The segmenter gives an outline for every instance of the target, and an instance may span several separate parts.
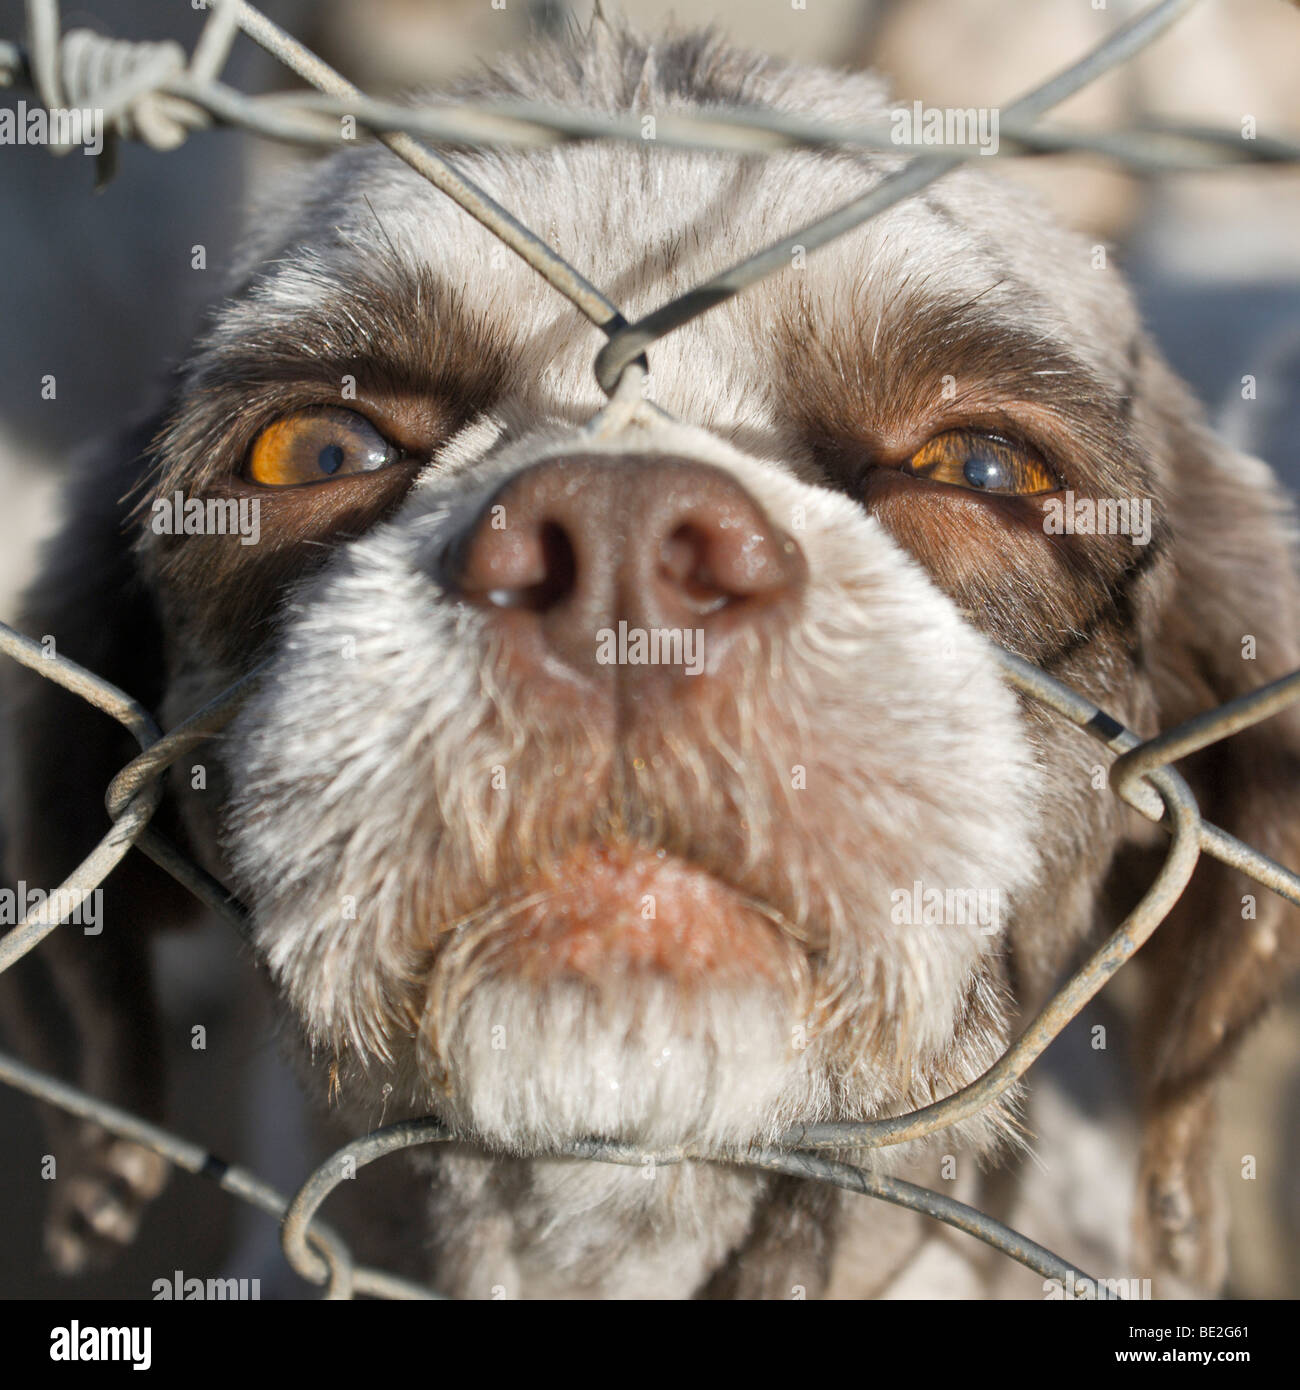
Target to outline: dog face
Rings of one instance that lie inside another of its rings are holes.
[[[773,1135],[802,1114],[871,1113],[970,1078],[1004,1038],[996,917],[957,925],[898,911],[898,891],[917,882],[980,889],[992,903],[1013,897],[1032,872],[1031,751],[981,642],[886,533],[851,502],[683,429],[656,425],[592,444],[565,430],[543,445],[531,434],[450,486],[433,473],[383,525],[305,586],[277,648],[275,673],[229,734],[234,796],[226,827],[238,875],[258,905],[261,946],[317,1041],[336,1054],[393,1066],[399,1094],[418,1111],[436,1107],[496,1144],[530,1151],[595,1132],[646,1145],[733,1144]],[[634,634],[691,633],[700,666],[600,663],[621,623]],[[320,701],[340,701],[353,732],[341,760],[330,753],[339,728]],[[969,795],[984,766],[995,767],[996,818]],[[805,513],[799,542],[771,521]]]
[[[248,594],[285,541],[318,540],[331,510],[383,509],[385,518],[339,547],[278,612],[264,687],[222,742],[231,795],[221,829],[238,880],[256,907],[260,944],[318,1047],[344,1063],[342,1090],[369,1095],[376,1067],[414,1114],[434,1108],[494,1144],[525,1153],[595,1133],[649,1146],[738,1144],[774,1136],[796,1120],[912,1106],[973,1079],[1007,1042],[1004,918],[1037,871],[1035,751],[962,602],[978,602],[981,540],[958,562],[977,577],[945,595],[916,561],[888,509],[933,507],[925,544],[947,551],[944,528],[1042,529],[1024,490],[1042,491],[1049,464],[1032,448],[998,443],[1005,405],[944,402],[940,368],[989,398],[1009,361],[1025,377],[1056,356],[1024,358],[1023,328],[964,306],[997,284],[989,267],[962,267],[971,239],[945,250],[943,287],[897,302],[942,243],[933,213],[905,211],[802,272],[805,279],[711,318],[654,357],[656,396],[696,429],[645,416],[595,440],[580,425],[599,404],[588,371],[595,338],[445,198],[371,153],[336,166],[310,197],[329,219],[292,225],[295,246],[226,310],[196,361],[164,447],[163,495],[259,492],[262,543],[216,561],[185,537],[156,556],[163,591],[182,596],[185,704],[248,663],[247,622],[198,599],[200,589]],[[580,149],[564,174],[531,156],[475,168],[506,205],[548,209],[538,225],[635,308],[647,308],[753,246],[799,185],[832,206],[864,168],[803,158],[748,172],[721,160]],[[883,360],[913,359],[911,380],[859,378],[830,410],[841,372],[828,355],[867,330]],[[661,664],[601,659],[608,633],[679,636],[695,653]],[[299,485],[264,486],[281,459],[266,452],[285,429],[302,432],[288,450],[345,450],[332,482],[311,454]],[[716,189],[740,182],[751,213],[734,231],[718,224]],[[602,188],[634,188],[627,227],[601,226]],[[904,476],[901,468],[928,446],[951,484]],[[1002,467],[998,498],[979,498],[960,470]],[[925,893],[970,895],[969,920],[949,921]],[[365,473],[357,461],[398,441],[413,457]],[[678,217],[702,243],[688,272],[673,246]],[[967,347],[919,363],[917,332]],[[589,193],[552,208],[557,177]],[[821,334],[828,357],[801,362],[800,344]],[[343,379],[356,379],[356,414],[339,409]],[[239,439],[213,437],[237,418]]]
[[[385,1087],[389,1115],[435,1113],[494,1149],[534,1156],[586,1135],[715,1151],[773,1138],[795,1121],[897,1114],[962,1087],[991,1065],[1079,947],[1142,891],[1162,842],[1098,782],[1103,746],[1018,699],[1001,680],[990,642],[1016,650],[1144,734],[1298,665],[1283,509],[1264,467],[1218,448],[1143,335],[1120,277],[1008,187],[964,169],[652,347],[652,397],[620,424],[586,424],[603,402],[589,367],[601,336],[465,214],[381,149],[366,146],[280,186],[258,214],[233,294],[194,353],[158,445],[136,551],[159,617],[170,722],[265,660],[257,691],[214,747],[207,789],[176,788],[196,847],[244,893],[270,970],[359,1118]],[[869,186],[899,163],[877,155],[793,153],[752,161],[643,145],[463,155],[462,167],[636,316]],[[1228,945],[1205,937],[1204,904],[1230,914],[1239,883],[1204,867],[1188,908],[1161,930],[1175,945],[1154,955],[1147,1190],[1152,1258],[1193,1279],[1215,1277],[1199,1131],[1212,1075],[1293,948],[1271,904]],[[850,123],[885,111],[875,80],[792,69],[697,37],[647,47],[600,27],[584,47],[538,55],[466,92],[638,111],[752,103]],[[1283,858],[1292,818],[1292,724],[1280,722],[1198,774],[1208,816]],[[159,534],[147,519],[176,495],[257,506],[260,536]],[[958,1142],[987,1149],[1009,1126],[997,1108],[960,1127]],[[1122,527],[1077,522],[1101,502]]]

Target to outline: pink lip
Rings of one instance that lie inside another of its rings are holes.
[[[524,888],[530,904],[522,909],[511,934],[517,945],[516,968],[533,979],[565,975],[606,978],[613,973],[663,974],[679,981],[724,975],[775,978],[781,974],[781,945],[775,928],[756,907],[713,875],[667,853],[635,847],[586,844],[539,870]]]

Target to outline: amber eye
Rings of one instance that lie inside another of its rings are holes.
[[[970,430],[953,430],[934,437],[912,456],[902,470],[925,479],[971,490],[1004,495],[1034,495],[1058,490],[1063,485],[1048,464],[1033,450],[997,434]]]
[[[367,419],[354,412],[332,406],[298,411],[280,418],[262,430],[253,443],[244,472],[246,480],[268,487],[286,487],[323,482],[334,478],[378,470],[398,460],[402,452],[383,438]]]

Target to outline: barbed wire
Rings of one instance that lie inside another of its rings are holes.
[[[788,265],[795,246],[813,251],[940,178],[973,156],[970,148],[896,143],[882,126],[844,128],[768,111],[656,115],[654,141],[665,146],[759,155],[792,148],[889,151],[910,159],[859,197],[631,323],[605,294],[420,136],[453,146],[509,145],[528,148],[577,139],[644,140],[641,117],[545,108],[522,102],[409,108],[371,100],[245,0],[216,0],[189,60],[180,45],[124,43],[83,30],[60,33],[57,0],[27,0],[26,42],[0,42],[0,84],[29,86],[47,109],[87,106],[99,111],[115,139],[135,138],[158,149],[177,149],[190,131],[216,123],[298,145],[342,144],[341,119],[348,115],[495,234],[609,337],[593,364],[609,402],[587,428],[612,432],[641,399],[647,349],[668,332]],[[915,1112],[868,1121],[797,1126],[776,1146],[724,1153],[683,1149],[653,1154],[594,1138],[556,1149],[554,1156],[624,1164],[722,1163],[796,1175],[904,1206],[964,1231],[1082,1297],[1111,1298],[1112,1290],[1022,1234],[957,1200],[824,1154],[866,1151],[924,1137],[970,1117],[1007,1092],[1168,915],[1204,852],[1300,905],[1300,876],[1203,819],[1191,790],[1170,764],[1300,701],[1300,670],[1146,741],[1069,686],[1011,653],[993,648],[1008,683],[1116,752],[1109,785],[1127,804],[1165,828],[1171,840],[1161,868],[1138,904],[993,1066],[964,1089]],[[137,1144],[282,1220],[282,1248],[291,1267],[334,1297],[432,1298],[433,1291],[385,1272],[356,1266],[346,1244],[317,1214],[332,1190],[357,1169],[399,1150],[456,1137],[434,1118],[393,1124],[356,1140],[318,1166],[291,1198],[188,1141],[0,1052],[0,1081]],[[116,776],[105,795],[112,828],[49,899],[66,905],[65,922],[135,846],[247,937],[249,913],[225,887],[151,826],[170,764],[226,726],[262,675],[257,668],[165,735],[138,700],[80,665],[0,623],[0,652],[111,715],[137,739],[142,752]],[[1300,141],[1188,126],[1102,133],[1040,128],[1039,117],[1154,41],[1197,0],[1160,0],[1122,26],[1084,57],[1004,109],[1000,155],[1094,154],[1146,175],[1300,161]],[[319,91],[314,95],[247,97],[217,79],[241,30]],[[0,938],[0,972],[10,967],[61,925],[37,911]]]

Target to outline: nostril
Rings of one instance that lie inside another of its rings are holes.
[[[657,560],[658,579],[690,610],[702,616],[754,600],[773,598],[798,583],[802,561],[797,546],[774,530],[763,515],[749,506],[723,505],[678,523],[660,544]]]
[[[569,535],[559,523],[546,522],[524,536],[505,537],[498,541],[495,563],[483,567],[486,571],[480,584],[461,587],[480,594],[483,600],[497,608],[544,612],[560,605],[574,591],[577,575],[577,562]],[[480,544],[490,548],[491,539]]]
[[[542,578],[517,592],[513,606],[536,612],[546,611],[558,606],[573,593],[577,578],[577,561],[572,542],[565,528],[556,522],[544,522],[537,532],[537,544],[541,559]]]
[[[577,585],[578,565],[572,540],[562,524],[550,521],[496,529],[484,519],[473,530],[445,552],[441,568],[448,587],[470,598],[497,608],[543,612],[564,603]]]
[[[690,523],[683,523],[664,539],[660,547],[659,568],[660,576],[690,603],[691,607],[703,615],[725,606],[735,596],[717,577],[711,563],[712,542],[706,531]]]

